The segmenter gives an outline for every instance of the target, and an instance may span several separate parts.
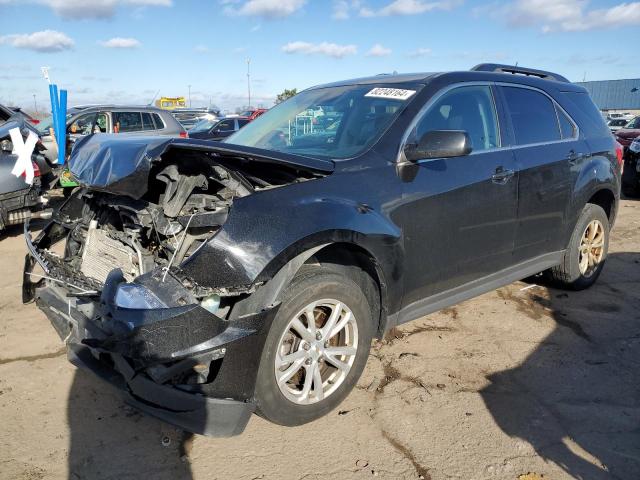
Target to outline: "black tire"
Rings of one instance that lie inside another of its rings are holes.
[[[605,212],[600,206],[593,204],[586,204],[579,217],[564,255],[562,263],[548,271],[551,281],[558,287],[573,290],[582,290],[587,288],[595,283],[603,269],[608,251],[610,228],[609,220]],[[601,260],[592,270],[582,274],[579,266],[581,241],[587,227],[592,220],[597,220],[602,224],[604,232],[604,252]]]
[[[330,266],[305,265],[292,281],[281,296],[281,306],[268,334],[261,359],[257,377],[255,398],[258,414],[274,423],[286,426],[294,426],[304,424],[324,416],[340,404],[356,384],[365,366],[369,352],[374,329],[371,308],[362,290],[355,281],[336,268]],[[358,336],[358,344],[353,364],[340,385],[335,391],[316,403],[305,405],[296,404],[284,396],[277,384],[275,374],[275,360],[281,337],[290,321],[299,312],[313,301],[327,298],[334,299],[345,304],[352,311],[357,326]]]

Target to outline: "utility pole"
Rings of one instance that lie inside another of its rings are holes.
[[[189,104],[189,108],[191,108],[191,86],[189,83],[188,88],[188,96]]]
[[[248,108],[252,107],[251,106],[251,95],[250,76],[250,58],[247,58],[247,79],[248,99]]]
[[[36,96],[35,92],[33,95],[34,103],[34,109],[37,115],[37,113],[38,113],[36,97]]]

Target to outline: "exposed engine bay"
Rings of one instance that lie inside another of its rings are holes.
[[[205,152],[178,150],[169,152],[151,169],[148,191],[138,199],[94,190],[82,190],[75,199],[75,208],[63,208],[57,217],[68,230],[63,256],[46,249],[40,252],[45,259],[51,275],[87,291],[100,291],[112,269],[121,269],[125,280],[130,282],[135,278],[159,267],[167,270],[180,264],[201,247],[224,223],[235,199],[258,191],[315,178],[317,174]]]

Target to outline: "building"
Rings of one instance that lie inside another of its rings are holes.
[[[635,79],[609,80],[598,81],[576,82],[576,84],[583,86],[588,90],[593,100],[600,110],[606,113],[624,113],[626,112],[640,115],[640,78]]]

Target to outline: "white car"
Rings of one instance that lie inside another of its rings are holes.
[[[631,119],[621,118],[615,118],[608,121],[607,125],[612,133],[623,128],[629,121]]]

